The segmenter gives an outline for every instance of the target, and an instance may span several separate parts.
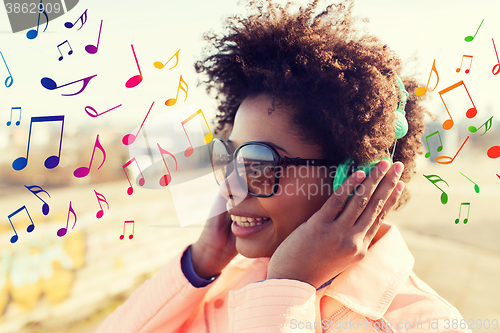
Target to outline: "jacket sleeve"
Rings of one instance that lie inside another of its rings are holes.
[[[307,327],[306,323],[314,323],[316,318],[315,307],[316,290],[310,284],[295,280],[281,279],[269,279],[252,283],[239,290],[229,292],[228,307],[229,305],[229,333],[241,332],[278,333],[315,332],[314,327]]]
[[[181,258],[187,250],[177,255],[151,279],[147,281],[132,294],[129,299],[104,320],[95,333],[137,333],[153,333],[157,332],[168,333],[180,332],[183,325],[198,308],[212,284],[198,288],[193,286],[184,274],[181,265]]]

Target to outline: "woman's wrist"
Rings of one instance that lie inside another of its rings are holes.
[[[215,259],[219,256],[215,256],[211,250],[204,247],[198,243],[191,244],[191,253],[192,265],[195,272],[199,277],[205,279],[209,279],[221,273],[222,269],[227,265],[227,263],[223,264],[219,262]]]

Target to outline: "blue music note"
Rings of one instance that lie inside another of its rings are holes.
[[[49,197],[50,199],[50,194],[44,190],[39,186],[35,185],[30,186],[24,185],[27,189],[31,192],[39,199],[44,203],[42,207],[42,212],[44,215],[48,215],[50,207],[49,206],[45,201],[38,196],[38,193],[42,192],[46,193]]]
[[[42,10],[43,6],[42,0],[40,0],[40,4],[39,4],[37,29],[35,30],[33,29],[28,31],[26,35],[27,38],[29,39],[33,39],[37,37],[38,35],[39,26],[40,20],[40,10],[41,8]],[[46,26],[43,32],[45,32],[45,31],[48,26],[49,19],[48,18],[46,11],[43,9],[43,14],[45,15],[46,19]]]
[[[29,152],[31,137],[32,124],[35,122],[44,122],[61,121],[62,123],[60,139],[59,148],[59,152],[57,156],[50,156],[45,160],[44,164],[47,169],[53,169],[59,164],[60,160],[61,151],[63,134],[64,124],[64,114],[59,116],[51,116],[31,117],[30,127],[28,139],[27,150],[26,157],[20,157],[15,160],[12,164],[13,169],[18,171],[24,169],[27,165],[29,156]]]
[[[73,94],[60,94],[63,96],[71,96],[79,94],[86,88],[91,79],[98,75],[97,74],[92,76],[91,76],[72,82],[65,84],[61,86],[57,86],[56,82],[52,79],[47,77],[45,77],[41,79],[41,83],[43,87],[49,90],[59,89],[59,88],[67,86],[77,82],[83,81],[83,87],[77,92]]]
[[[27,227],[27,232],[30,233],[34,230],[35,226],[32,220],[26,207],[27,206],[23,206],[8,216],[9,221],[15,233],[15,235],[11,237],[11,238],[10,242],[13,243],[17,242],[18,238],[18,235],[15,229],[11,220],[11,216],[12,217],[20,212],[24,209],[28,215],[29,218],[32,224]]]

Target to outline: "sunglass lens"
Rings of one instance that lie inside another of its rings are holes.
[[[267,196],[272,194],[275,181],[276,161],[273,152],[267,147],[259,145],[248,145],[241,148],[236,159],[236,168],[239,176],[246,181],[249,193],[266,196]]]
[[[226,176],[226,169],[229,162],[229,155],[225,145],[219,140],[214,140],[212,147],[212,164],[214,173],[216,180],[219,185],[223,182]]]

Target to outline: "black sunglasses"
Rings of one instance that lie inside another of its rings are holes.
[[[291,158],[286,156],[282,158],[275,149],[266,143],[258,142],[247,142],[236,148],[233,154],[230,154],[226,144],[221,139],[214,139],[211,143],[211,161],[216,181],[219,185],[229,176],[228,169],[228,165],[233,162],[239,184],[250,194],[257,197],[269,197],[277,193],[279,186],[279,180],[282,169],[290,165],[334,166],[335,165],[332,161],[325,159],[313,159]]]

